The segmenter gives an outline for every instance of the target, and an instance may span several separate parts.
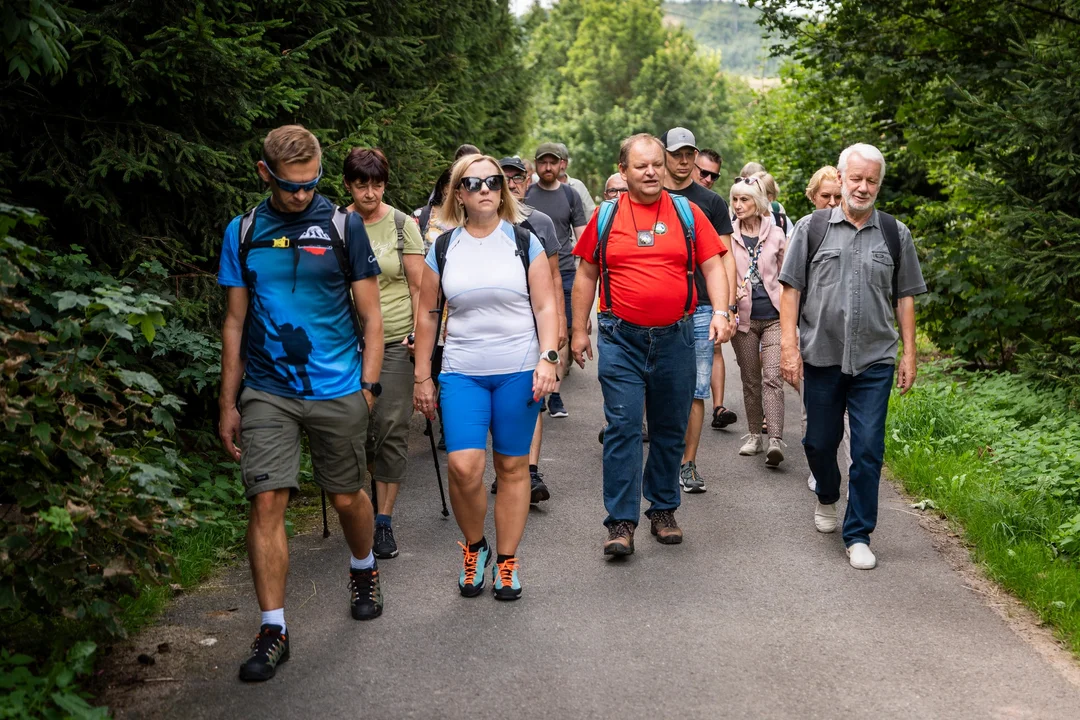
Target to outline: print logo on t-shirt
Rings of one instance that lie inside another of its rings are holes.
[[[665,234],[667,231],[667,227],[665,223],[660,221],[655,224],[654,229],[654,233],[658,235]]]
[[[299,240],[323,240],[329,242],[330,238],[322,228],[318,226],[310,226],[304,233],[300,235]]]

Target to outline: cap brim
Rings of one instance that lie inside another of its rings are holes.
[[[685,147],[690,147],[696,150],[699,150],[694,144],[687,142],[682,143],[678,143],[672,146],[669,146],[665,149],[669,152],[674,152]]]

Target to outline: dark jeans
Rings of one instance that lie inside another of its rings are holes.
[[[607,427],[604,439],[603,474],[604,500],[608,514],[605,526],[621,520],[638,524],[642,493],[651,505],[646,515],[658,510],[674,510],[681,504],[678,483],[680,463],[685,446],[685,434],[695,387],[695,344],[692,318],[665,327],[642,327],[620,320],[609,313],[598,315],[598,373],[603,393]],[[650,440],[649,458],[643,472],[642,418],[647,405]]]
[[[820,367],[804,364],[804,399],[807,414],[806,433],[803,442],[810,469],[817,483],[816,493],[822,504],[835,504],[840,498],[841,473],[837,461],[837,452],[844,432],[844,412],[846,407],[849,416],[851,449],[851,464],[849,472],[849,495],[843,527],[843,539],[847,547],[857,542],[868,543],[877,521],[879,483],[885,448],[885,424],[894,373],[893,364],[878,363],[856,376],[842,373],[839,366]]]

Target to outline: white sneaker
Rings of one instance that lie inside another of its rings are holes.
[[[760,435],[752,433],[745,436],[746,441],[739,451],[739,455],[747,456],[759,454],[763,451],[762,439]]]
[[[816,479],[812,472],[808,478],[807,483],[809,488],[811,492],[816,492],[817,482],[816,484]]]
[[[782,451],[783,443],[780,438],[769,438],[768,449],[765,465],[770,468],[776,468],[785,459]]]
[[[847,548],[850,563],[853,568],[864,570],[869,570],[875,568],[876,564],[876,557],[870,549],[868,545],[864,543],[855,543]]]
[[[837,511],[836,504],[824,505],[819,502],[816,505],[814,516],[814,521],[817,531],[823,533],[830,533],[835,532],[837,525]]]

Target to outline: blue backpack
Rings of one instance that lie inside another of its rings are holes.
[[[684,308],[684,316],[689,314],[693,300],[695,264],[694,260],[695,222],[690,202],[683,196],[662,192],[660,203],[666,195],[672,200],[683,231],[687,255],[687,296]],[[612,306],[609,273],[606,253],[608,240],[619,201],[623,195],[619,198],[603,201],[598,209],[597,222],[598,242],[596,256],[600,266],[601,289],[604,294],[606,308],[610,310]]]

